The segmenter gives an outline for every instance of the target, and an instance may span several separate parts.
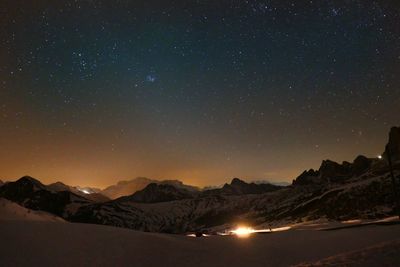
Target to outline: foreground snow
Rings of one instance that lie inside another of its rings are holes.
[[[39,221],[55,221],[62,222],[65,221],[61,218],[49,213],[41,211],[36,211],[28,209],[6,199],[0,197],[0,220],[16,220]]]
[[[194,238],[177,235],[146,233],[126,229],[97,225],[53,222],[21,221],[0,220],[0,235],[5,242],[0,242],[0,258],[3,266],[167,266],[284,266],[298,265],[309,266],[303,262],[335,264],[335,262],[343,262],[343,258],[351,259],[350,265],[361,261],[363,266],[376,266],[377,261],[382,266],[400,266],[399,246],[400,230],[400,225],[382,226],[369,226],[331,231],[301,230],[292,230],[269,234],[255,234],[247,238],[238,238],[234,236],[215,236],[200,238]],[[398,252],[390,257],[385,252],[389,250]],[[363,253],[365,248],[370,253]]]
[[[314,266],[351,266],[355,267],[372,266],[399,266],[400,260],[400,240],[395,241],[385,242],[370,247],[358,250],[340,254],[333,256],[329,257],[325,259],[310,263],[310,262],[297,265],[295,267]]]

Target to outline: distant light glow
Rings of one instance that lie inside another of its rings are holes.
[[[200,236],[196,236],[196,234],[194,233],[189,233],[191,234],[186,234],[187,237],[196,237],[196,238],[200,237]],[[201,236],[202,237],[208,237],[212,235],[208,234],[204,234],[204,232]]]
[[[238,236],[239,237],[247,237],[254,233],[270,233],[275,232],[286,231],[291,229],[291,226],[286,226],[275,228],[261,229],[257,229],[257,230],[250,227],[244,227],[242,226],[235,229],[236,230],[232,230],[227,234],[233,234]],[[226,233],[219,233],[219,235],[226,235]]]
[[[91,194],[91,192],[86,189],[83,189],[77,188],[79,191],[85,194]]]
[[[380,155],[376,156],[379,158],[377,159],[382,159],[382,156]]]
[[[271,232],[276,232],[289,230],[292,228],[289,226],[285,226],[283,227],[275,228],[271,229]]]
[[[188,234],[185,236],[190,237],[196,237],[196,235],[194,234]]]
[[[359,219],[353,219],[355,220],[350,220],[342,221],[341,223],[347,224],[360,223],[363,221]]]
[[[238,236],[239,237],[247,237],[251,234],[255,232],[255,230],[249,227],[238,227],[237,229],[233,230],[232,229],[232,233]]]

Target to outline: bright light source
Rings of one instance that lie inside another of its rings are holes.
[[[377,159],[382,159],[382,156],[380,155],[376,156],[379,158]]]
[[[251,234],[258,233],[270,233],[275,232],[286,231],[291,229],[291,226],[286,226],[277,228],[257,229],[250,228],[250,227],[241,226],[237,228],[236,229],[219,233],[216,234],[219,235],[231,235],[233,234],[238,236],[239,237],[247,237]]]
[[[196,235],[194,234],[188,234],[185,236],[192,237],[196,237]]]
[[[236,229],[231,231],[231,232],[239,237],[247,237],[251,234],[255,232],[255,230],[251,228],[247,227],[239,227]]]
[[[92,192],[87,191],[89,190],[83,189],[78,189],[79,191],[85,194],[89,194]]]

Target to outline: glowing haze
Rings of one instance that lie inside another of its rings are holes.
[[[48,183],[60,180],[68,184],[103,187],[119,180],[145,176],[157,179],[174,178],[196,185],[222,184],[233,177],[255,180],[290,181],[306,168],[318,168],[321,159],[350,160],[361,153],[374,157],[382,152],[390,126],[399,124],[400,82],[400,9],[396,1],[346,1],[342,5],[332,1],[213,1],[207,3],[188,1],[161,4],[150,1],[65,1],[50,4],[46,1],[19,2],[6,0],[1,3],[2,15],[0,37],[0,179],[11,180],[27,174]]]

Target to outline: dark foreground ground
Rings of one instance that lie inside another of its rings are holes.
[[[400,225],[375,225],[330,231],[302,230],[292,230],[267,234],[255,234],[247,238],[238,238],[234,236],[217,236],[197,238],[173,235],[146,233],[106,226],[60,222],[10,221],[0,221],[0,266],[144,266],[148,267],[157,266],[224,266],[290,266],[294,265],[307,266],[362,266],[400,266]]]

